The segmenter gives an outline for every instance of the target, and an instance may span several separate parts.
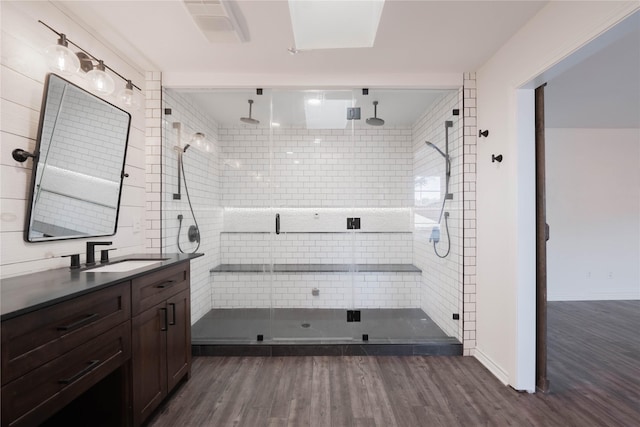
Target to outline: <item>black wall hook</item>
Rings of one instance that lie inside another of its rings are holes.
[[[492,163],[497,161],[497,162],[501,163],[503,159],[503,155],[501,154],[499,155],[492,155]]]
[[[19,162],[24,162],[29,158],[33,158],[35,161],[36,157],[37,156],[24,150],[18,148],[12,151],[12,155],[13,159]]]
[[[489,131],[487,130],[481,131],[483,130],[479,130],[479,135],[477,136],[482,137],[488,137],[489,133]]]

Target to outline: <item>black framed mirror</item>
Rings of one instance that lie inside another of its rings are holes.
[[[48,74],[46,78],[33,166],[29,206],[24,237],[27,242],[34,242],[115,235],[117,227],[131,117],[129,113],[54,74]]]

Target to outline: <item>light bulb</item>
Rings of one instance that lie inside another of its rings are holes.
[[[111,76],[106,73],[104,64],[102,60],[98,60],[98,63],[93,70],[89,71],[86,76],[91,83],[95,91],[101,94],[106,95],[112,94],[115,88],[115,84]]]
[[[44,50],[49,68],[64,75],[70,75],[79,71],[80,67],[80,61],[74,52],[68,48],[68,43],[64,34],[61,34],[57,44],[48,47]]]
[[[139,94],[134,91],[132,82],[128,79],[125,88],[118,93],[117,97],[124,105],[129,107],[134,110],[138,110],[140,106],[140,98]]]

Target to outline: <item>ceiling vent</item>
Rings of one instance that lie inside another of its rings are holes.
[[[195,23],[202,33],[210,43],[242,43],[248,41],[247,33],[238,19],[241,15],[237,5],[232,0],[182,0]]]

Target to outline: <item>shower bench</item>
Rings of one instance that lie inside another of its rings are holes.
[[[420,300],[422,270],[411,264],[221,264],[210,270],[213,308],[346,308],[352,306],[363,308],[415,308],[416,302]]]
[[[271,264],[221,264],[209,270],[213,273],[306,273],[371,273],[375,272],[388,273],[421,273],[422,270],[411,264],[273,264],[273,269],[271,269]]]

